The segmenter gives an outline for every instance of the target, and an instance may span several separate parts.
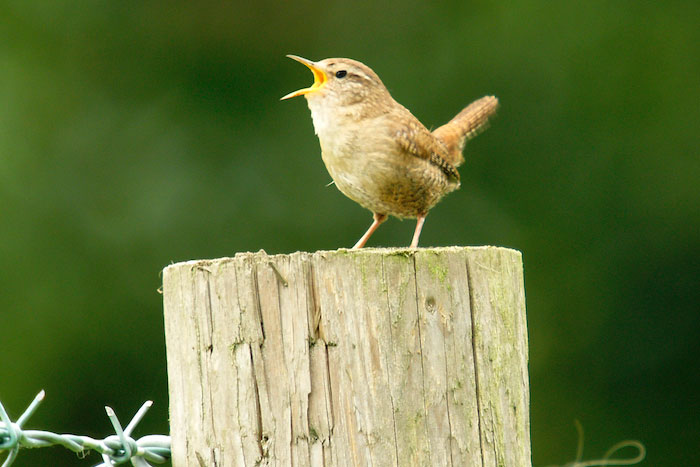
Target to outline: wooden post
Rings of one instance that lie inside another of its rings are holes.
[[[263,252],[238,254],[233,258],[179,263],[164,268],[163,281],[173,463],[173,467],[228,466],[531,466],[525,305],[521,253],[497,247],[451,247],[428,249],[365,249],[270,255]]]

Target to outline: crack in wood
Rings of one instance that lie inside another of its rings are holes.
[[[479,446],[482,454],[481,459],[481,465],[484,466],[485,460],[484,441],[482,431],[482,419],[481,392],[479,382],[479,376],[478,355],[476,335],[476,326],[475,315],[476,299],[474,295],[474,287],[469,260],[465,258],[465,265],[467,280],[471,321],[473,361],[474,367],[475,389],[477,412],[477,416],[479,439]]]
[[[443,321],[442,334],[443,353],[445,369],[445,390],[444,394],[446,406],[448,429],[449,434],[448,439],[449,452],[450,466],[454,465],[452,441],[453,441],[454,436],[451,419],[450,406],[449,387],[450,381],[448,367],[449,369],[447,342],[447,326]],[[451,315],[449,319],[453,319]]]
[[[417,275],[416,256],[414,253],[411,257],[412,261],[416,308],[416,321],[418,333],[418,339],[420,356],[421,370],[422,393],[423,399],[423,426],[425,430],[425,435],[428,442],[428,462],[431,466],[433,464],[431,457],[432,450],[430,446],[430,438],[428,432],[427,420],[428,416],[428,411],[426,397],[425,367],[421,327],[421,307],[419,301],[419,291]]]
[[[382,280],[384,287],[385,297],[387,305],[386,310],[387,313],[390,344],[389,348],[394,349],[394,341],[392,321],[392,313],[391,304],[389,298],[389,286],[386,275],[385,263],[385,259],[383,256],[381,262]],[[394,443],[395,458],[398,463],[399,452],[396,418],[396,410],[394,396],[390,391],[389,395],[391,407],[392,423],[393,427]],[[385,363],[387,370],[387,384],[389,388],[393,388],[391,373],[392,368],[389,364],[388,359],[389,351],[384,354],[386,355]]]
[[[261,460],[264,456],[263,437],[263,428],[260,396],[257,378],[253,376],[252,381],[254,389],[255,406],[256,414],[256,434],[255,438],[257,442]],[[256,374],[256,365],[253,351],[251,346],[248,346],[248,350],[252,368],[253,375]]]
[[[256,264],[252,260],[250,266],[251,268],[252,286],[254,298],[256,306],[256,312],[257,316],[260,326],[262,336],[262,340],[260,343],[261,347],[263,345],[266,337],[265,333],[265,329],[264,322],[262,316],[262,306],[260,297],[260,293],[258,277]]]

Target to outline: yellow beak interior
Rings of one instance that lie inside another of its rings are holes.
[[[302,95],[316,91],[322,87],[326,83],[327,79],[325,72],[316,66],[315,63],[307,59],[293,55],[287,55],[287,57],[291,58],[305,65],[313,72],[314,78],[314,82],[312,86],[307,88],[301,89],[290,93],[281,98],[282,100]]]

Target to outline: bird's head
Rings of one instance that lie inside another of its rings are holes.
[[[321,100],[338,105],[349,105],[383,98],[388,92],[376,73],[364,64],[355,60],[344,58],[329,58],[316,62],[294,55],[287,56],[307,66],[312,72],[314,76],[314,83],[310,87],[291,92],[280,99],[286,99],[302,95],[310,102],[317,100]]]

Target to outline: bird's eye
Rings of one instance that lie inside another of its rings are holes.
[[[338,78],[342,78],[346,76],[347,75],[347,71],[345,70],[340,70],[336,72],[335,75]]]

